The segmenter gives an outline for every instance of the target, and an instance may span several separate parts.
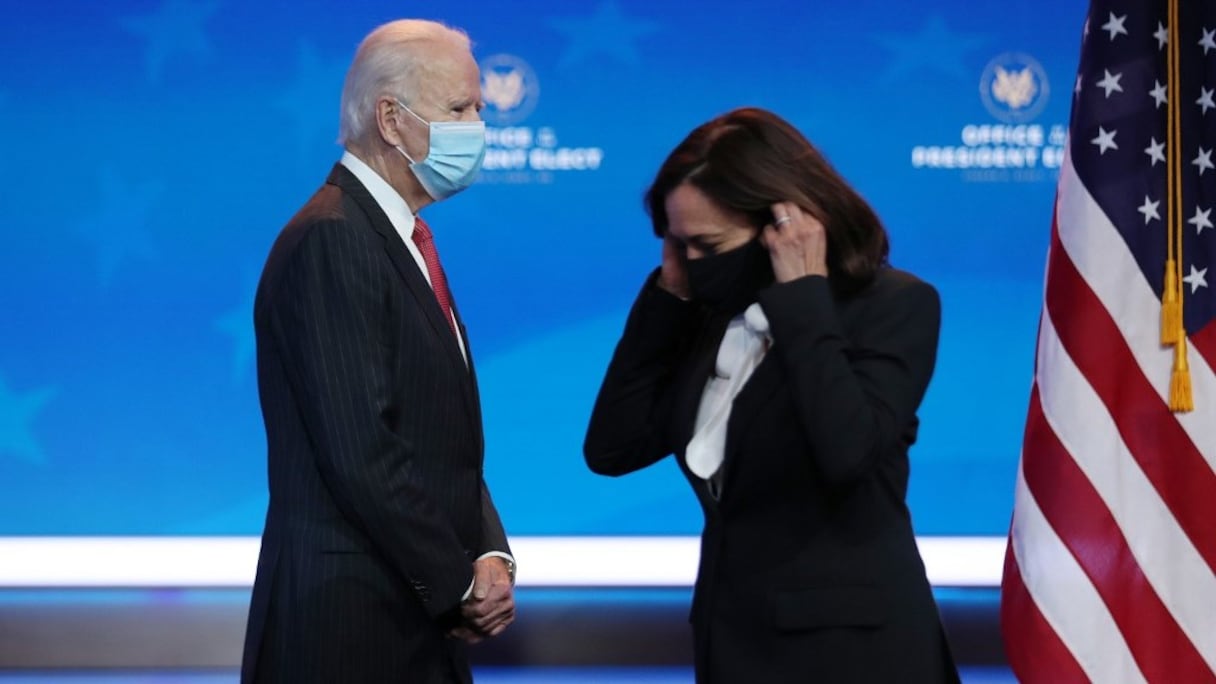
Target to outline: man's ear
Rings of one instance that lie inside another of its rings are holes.
[[[377,101],[375,107],[375,116],[379,134],[386,144],[396,147],[404,145],[400,130],[401,107],[392,97],[382,96]]]

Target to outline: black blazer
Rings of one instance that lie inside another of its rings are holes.
[[[907,273],[884,268],[870,286],[850,298],[834,297],[826,278],[808,277],[762,289],[758,299],[769,321],[774,344],[735,399],[729,420],[719,499],[711,495],[705,481],[689,472],[683,460],[703,391],[729,316],[714,316],[655,287],[653,275],[635,303],[597,399],[585,442],[586,461],[594,472],[615,475],[631,472],[675,453],[706,514],[692,614],[698,683],[720,684],[830,682],[955,682],[957,677],[916,544],[905,497],[909,473],[908,450],[917,434],[916,411],[934,368],[941,308],[935,289]]]
[[[483,434],[476,381],[426,279],[382,210],[348,168],[336,164],[327,182],[285,227],[271,250],[259,284],[254,310],[260,399],[267,433],[270,499],[246,635],[241,682],[470,682],[469,667],[457,640],[444,638],[472,581],[472,561],[488,550],[508,551],[505,535],[483,479]]]

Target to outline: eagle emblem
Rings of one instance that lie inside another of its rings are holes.
[[[1028,105],[1033,101],[1038,91],[1035,76],[1030,67],[1019,70],[1015,69],[1008,70],[997,65],[991,87],[992,95],[995,100],[1003,103],[1013,110],[1019,110]]]
[[[518,106],[523,100],[527,93],[524,81],[524,75],[518,70],[512,70],[505,72],[496,72],[491,70],[486,72],[482,86],[482,96],[485,102],[493,106],[500,111],[508,111]]]

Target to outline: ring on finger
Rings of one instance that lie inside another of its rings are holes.
[[[774,226],[780,226],[786,224],[792,220],[790,216],[786,215],[787,216],[782,216],[777,218],[774,222]]]

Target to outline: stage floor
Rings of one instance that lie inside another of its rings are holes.
[[[554,668],[520,668],[479,668],[475,670],[475,682],[479,684],[693,684],[692,670],[685,668],[640,668],[618,667]],[[206,673],[171,671],[150,672],[78,672],[0,673],[0,684],[236,684],[238,675],[233,671]],[[1016,680],[1008,669],[1000,667],[972,667],[961,670],[963,684],[1016,684]]]
[[[0,590],[0,684],[232,684],[236,683],[249,597],[248,590]],[[687,619],[691,590],[683,589],[522,589],[516,593],[520,618],[504,635],[469,650],[478,684],[693,684],[691,642]],[[1004,658],[998,623],[999,593],[994,589],[938,589],[935,593],[954,655],[966,684],[1005,684],[1015,682]]]

